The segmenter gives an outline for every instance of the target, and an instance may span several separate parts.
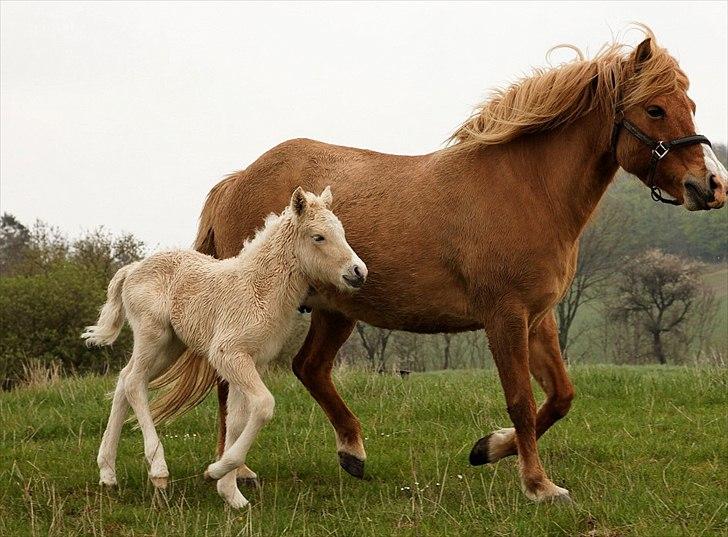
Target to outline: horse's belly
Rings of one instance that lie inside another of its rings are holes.
[[[338,311],[350,317],[381,328],[423,333],[457,332],[475,330],[482,328],[482,323],[469,313],[465,297],[450,286],[443,285],[434,290],[415,286],[404,289],[367,288],[366,284],[361,291],[349,294],[324,292],[308,298],[305,304],[313,308],[319,307]]]

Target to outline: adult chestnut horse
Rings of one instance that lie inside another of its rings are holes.
[[[365,455],[360,422],[339,396],[330,376],[335,356],[359,319],[377,327],[427,333],[486,330],[514,428],[497,430],[474,443],[469,462],[477,466],[517,453],[524,494],[532,500],[568,499],[568,491],[555,485],[545,474],[537,449],[537,439],[568,411],[575,393],[561,358],[553,309],[573,279],[579,237],[620,165],[651,187],[653,197],[697,211],[723,207],[726,196],[726,175],[704,138],[694,134],[693,103],[686,94],[689,80],[666,50],[659,48],[648,29],[648,37],[632,52],[617,44],[608,45],[592,60],[581,59],[536,74],[490,96],[454,134],[450,147],[423,156],[397,156],[302,139],[287,141],[267,152],[247,168],[228,177],[211,190],[201,216],[196,249],[224,259],[235,255],[268,213],[282,210],[296,186],[319,193],[329,183],[334,193],[334,210],[344,224],[350,244],[370,268],[368,280],[358,294],[343,294],[327,286],[317,286],[307,301],[313,309],[309,334],[293,362],[293,371],[327,414],[334,428],[341,467],[356,477],[362,477]],[[155,416],[163,419],[197,402],[217,380],[204,359],[188,353],[160,381],[172,389],[157,402]],[[537,411],[528,373],[534,376],[547,396]],[[224,383],[219,388],[221,411],[224,416],[227,392]],[[244,467],[241,475],[255,476]]]

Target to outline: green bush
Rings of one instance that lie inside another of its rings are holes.
[[[38,274],[13,276],[0,278],[0,378],[6,386],[16,383],[23,375],[23,365],[31,359],[37,359],[46,364],[59,363],[65,373],[103,372],[110,368],[118,368],[128,357],[131,347],[131,336],[128,330],[124,330],[114,346],[101,349],[87,349],[79,336],[86,325],[95,323],[100,308],[106,298],[107,275],[100,271],[67,261],[62,261]]]

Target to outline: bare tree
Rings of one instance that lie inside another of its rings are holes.
[[[575,275],[571,285],[556,309],[556,313],[559,326],[559,343],[565,359],[567,358],[569,345],[579,336],[572,334],[573,323],[580,308],[600,295],[600,291],[615,273],[626,248],[626,241],[621,231],[629,218],[628,213],[613,201],[608,203],[586,229],[580,241]]]
[[[363,347],[372,366],[379,372],[383,372],[385,368],[385,355],[392,331],[373,327],[361,322],[357,322],[356,329]]]
[[[622,269],[616,286],[617,294],[609,312],[612,318],[619,321],[626,321],[642,327],[650,336],[653,357],[661,364],[667,364],[667,359],[663,339],[667,333],[682,339],[686,339],[685,329],[698,304],[704,304],[710,293],[709,289],[704,286],[700,278],[701,264],[655,250],[651,250],[627,262]]]

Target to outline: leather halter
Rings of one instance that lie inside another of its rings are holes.
[[[653,200],[668,204],[677,205],[681,204],[676,200],[668,199],[663,197],[660,188],[655,185],[654,181],[658,163],[673,149],[679,147],[700,144],[706,144],[711,147],[711,143],[707,137],[697,134],[678,138],[668,141],[654,140],[622,116],[620,120],[615,122],[611,138],[611,151],[616,161],[616,147],[620,131],[622,126],[633,136],[651,149],[651,156],[647,178],[646,182],[651,191],[651,196]]]

